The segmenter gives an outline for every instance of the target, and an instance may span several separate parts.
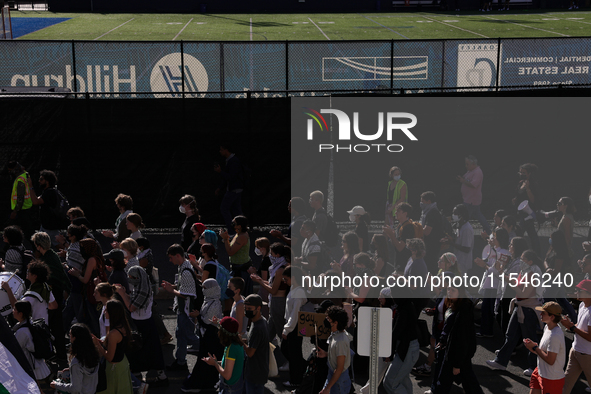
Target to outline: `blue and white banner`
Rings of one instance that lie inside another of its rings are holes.
[[[103,97],[138,97],[138,93],[147,93],[156,97],[180,97],[183,90],[188,97],[204,97],[206,92],[235,92],[224,97],[245,97],[245,91],[261,91],[263,97],[283,96],[285,91],[324,91],[401,89],[419,92],[423,89],[460,87],[484,90],[500,87],[590,83],[591,38],[563,38],[553,39],[456,40],[410,41],[292,42],[119,42],[0,41],[0,86],[56,86],[69,88],[73,91],[99,93]]]

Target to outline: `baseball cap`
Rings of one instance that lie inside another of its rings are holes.
[[[263,304],[262,298],[257,294],[251,294],[245,298],[244,304],[256,307],[262,306]]]
[[[562,312],[562,307],[556,302],[552,301],[550,302],[546,302],[544,305],[535,307],[535,310],[540,311],[544,311],[551,315],[560,316],[561,316]]]

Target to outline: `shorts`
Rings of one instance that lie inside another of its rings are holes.
[[[565,382],[565,378],[554,380],[544,378],[539,375],[538,368],[536,368],[531,375],[529,387],[531,389],[535,389],[542,390],[542,394],[562,394],[563,388]]]

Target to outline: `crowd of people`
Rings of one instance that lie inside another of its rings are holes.
[[[217,233],[202,223],[194,196],[181,196],[178,210],[185,215],[178,242],[167,248],[167,260],[178,269],[174,281],[160,280],[150,240],[142,233],[143,218],[133,210],[133,197],[121,194],[114,200],[120,214],[112,230],[93,232],[81,207],[67,209],[68,228],[62,235],[55,173],[45,170],[40,173],[38,197],[31,178],[17,162],[8,165],[14,178],[11,224],[3,230],[4,256],[0,263],[2,289],[8,296],[10,311],[0,323],[2,351],[8,351],[35,383],[35,392],[102,393],[146,393],[149,387],[169,386],[168,373],[175,370],[184,374],[182,393],[216,389],[224,394],[262,394],[276,362],[272,349],[278,345],[286,361],[278,370],[290,373],[283,386],[294,393],[348,394],[354,391],[354,368],[368,369],[368,358],[357,355],[359,306],[388,308],[392,314],[392,347],[390,356],[379,360],[378,376],[387,393],[413,393],[412,375],[431,378],[429,393],[448,393],[455,381],[468,393],[483,393],[472,364],[479,341],[503,333],[504,343],[487,365],[494,370],[505,370],[516,350],[528,351],[529,393],[570,393],[582,373],[591,380],[591,253],[578,261],[578,269],[586,275],[581,282],[563,285],[574,264],[574,202],[569,196],[558,199],[556,211],[546,212],[538,210],[537,166],[522,164],[511,211],[497,210],[490,224],[481,212],[483,173],[474,156],[465,157],[466,174],[457,177],[463,199],[447,218],[437,207],[437,194],[427,190],[420,195],[420,213],[409,201],[409,187],[398,166],[389,171],[384,226],[375,232],[368,213],[360,204],[347,211],[355,229],[342,234],[324,207],[324,193],[314,190],[307,201],[293,196],[288,206],[292,220],[287,230],[275,229],[251,242],[250,224],[239,208],[244,174],[236,157],[224,146],[219,151],[226,159],[226,168],[214,167],[223,175],[219,191],[226,192],[222,205],[226,227]],[[171,293],[176,317],[174,362],[166,366],[162,346],[174,340],[155,309],[155,295],[160,291]],[[314,347],[311,355],[304,355],[298,324],[300,311],[323,313],[327,340],[318,340],[319,330],[310,339]],[[360,282],[334,288],[313,285],[323,278],[376,276],[379,284]],[[535,223],[551,219],[556,227],[544,256]],[[455,278],[467,275],[482,278],[476,287],[451,280],[431,290],[430,277]],[[385,286],[390,278],[423,278],[425,286]],[[35,232],[25,211],[40,204],[41,227]],[[568,356],[563,328],[573,333],[574,341]],[[483,253],[475,250],[475,235],[487,240]],[[531,279],[546,275],[554,285],[545,287]],[[421,346],[430,348],[426,363],[418,363]],[[111,250],[103,252],[98,237],[109,239]],[[187,354],[198,355],[194,368],[189,372]],[[482,233],[476,234],[470,220],[479,221]],[[424,323],[423,314],[433,317],[430,330]],[[25,289],[17,289],[11,280],[16,276]],[[583,243],[586,254],[591,252],[591,243]]]

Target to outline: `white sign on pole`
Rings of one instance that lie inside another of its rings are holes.
[[[392,352],[391,348],[392,338],[392,311],[388,308],[377,308],[379,315],[379,341],[372,345],[372,333],[373,329],[372,324],[372,311],[375,309],[371,307],[360,307],[358,311],[358,333],[357,354],[364,356],[369,356],[378,351],[377,357],[390,357]]]

